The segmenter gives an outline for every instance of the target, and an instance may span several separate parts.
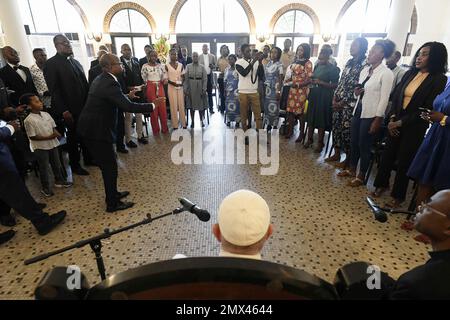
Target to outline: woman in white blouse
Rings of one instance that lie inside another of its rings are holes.
[[[378,40],[369,52],[368,61],[368,65],[361,71],[359,84],[355,90],[355,95],[358,99],[354,113],[351,130],[351,157],[350,170],[341,171],[337,176],[344,177],[353,177],[355,178],[348,184],[353,187],[358,187],[363,185],[369,165],[371,153],[371,148],[376,139],[377,135],[380,131],[387,107],[394,80],[394,76],[392,72],[383,62],[383,60],[392,56],[395,50],[395,45],[391,40]],[[360,170],[357,174],[357,166],[360,161]]]

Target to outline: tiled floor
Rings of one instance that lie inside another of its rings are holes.
[[[177,198],[182,196],[191,199],[211,212],[212,218],[209,223],[201,223],[193,215],[185,214],[160,220],[151,225],[118,235],[104,243],[104,256],[108,274],[116,273],[142,265],[171,258],[178,253],[193,256],[217,255],[219,247],[211,232],[211,226],[216,220],[216,211],[222,199],[231,192],[244,188],[256,191],[266,199],[271,209],[275,232],[265,248],[263,256],[267,260],[303,269],[329,281],[333,280],[336,270],[346,263],[364,260],[378,265],[392,276],[397,277],[405,271],[426,261],[428,248],[412,239],[414,234],[399,229],[404,217],[391,217],[388,223],[382,224],[375,222],[364,201],[366,189],[351,189],[335,176],[335,168],[323,163],[323,157],[282,138],[280,145],[280,169],[276,176],[261,176],[259,165],[173,165],[170,156],[174,144],[168,135],[150,139],[150,144],[131,151],[130,155],[119,155],[119,189],[133,192],[129,199],[137,203],[134,209],[109,215],[105,212],[103,188],[100,172],[97,168],[90,168],[91,175],[87,177],[75,177],[74,188],[66,190],[56,190],[56,195],[49,199],[41,199],[38,180],[33,176],[27,182],[36,198],[47,203],[51,212],[64,209],[68,211],[68,217],[60,227],[46,237],[39,237],[29,223],[18,216],[17,235],[12,241],[0,248],[0,299],[31,299],[36,285],[48,269],[55,266],[78,265],[87,276],[91,285],[98,282],[96,264],[89,247],[60,255],[27,267],[22,263],[30,257],[68,245],[101,232],[105,228],[116,228],[140,221],[149,213],[155,214],[167,212],[178,206]],[[215,114],[208,130],[220,136],[225,129],[221,115]],[[0,231],[7,230],[0,226]]]

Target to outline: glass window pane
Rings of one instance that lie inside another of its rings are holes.
[[[295,11],[293,10],[288,12],[287,12],[280,17],[276,23],[274,29],[274,33],[293,33],[294,31],[294,27]]]
[[[59,31],[54,9],[52,0],[29,0],[36,28],[36,32],[41,33],[58,33]]]
[[[202,29],[201,27],[202,33],[217,33],[224,32],[224,23],[223,19],[224,9],[224,5],[223,0],[207,1],[201,0],[201,16],[202,20],[201,23]]]
[[[369,33],[382,33],[386,32],[388,22],[389,18],[389,14],[391,2],[391,0],[369,0],[369,5],[367,11],[367,15],[365,21],[365,25],[364,32]]]
[[[225,26],[225,33],[250,33],[250,27],[247,16],[243,8],[237,1],[233,0],[234,1],[225,1],[225,21],[223,22]]]
[[[210,43],[201,42],[199,43],[193,42],[192,45],[191,51],[192,53],[197,52],[200,56],[203,52],[202,49],[204,44],[207,44],[210,49],[211,47]]]
[[[76,32],[84,30],[84,24],[79,14],[73,6],[66,0],[54,0],[57,15],[60,28],[60,32]]]
[[[33,23],[31,14],[28,3],[28,0],[18,0],[19,5],[21,13],[22,18],[24,25],[28,25],[30,27],[30,31],[33,33],[35,33],[34,25]]]
[[[144,48],[145,46],[150,44],[150,39],[147,37],[135,37],[133,38],[134,46],[133,54],[136,58],[137,57],[141,58],[145,56]]]
[[[367,0],[357,0],[346,12],[340,24],[340,31],[344,33],[362,33],[365,23],[365,17],[367,2]]]
[[[131,27],[129,22],[128,11],[129,10],[121,10],[114,15],[111,21],[110,28],[110,32],[119,32],[127,33],[131,32]]]
[[[133,10],[129,10],[131,23],[131,32],[138,33],[152,33],[152,30],[149,23],[147,19],[144,15],[137,11]]]
[[[312,20],[309,15],[308,15],[302,11],[296,11],[295,28],[294,33],[314,34],[314,25]]]
[[[179,13],[177,18],[176,25],[176,33],[201,33],[200,24],[200,20],[199,16],[200,8],[200,0],[189,0],[184,4]]]
[[[132,46],[132,41],[131,37],[115,37],[114,40],[114,45],[116,50],[116,54],[120,56],[121,54],[121,46],[124,44],[128,44],[131,48]]]

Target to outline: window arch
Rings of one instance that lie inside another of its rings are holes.
[[[170,22],[170,31],[173,33],[250,33],[255,31],[255,21],[253,13],[248,3],[244,0],[238,0],[234,1],[226,0],[217,0],[213,1],[205,0],[178,0],[172,11]],[[248,21],[248,24],[244,23],[230,23],[233,21]],[[198,16],[200,11],[200,18],[196,20],[192,18]]]
[[[294,48],[295,48],[302,43],[306,43],[313,44],[313,35],[320,33],[320,23],[318,17],[312,9],[304,4],[292,3],[283,7],[276,12],[271,21],[270,26],[272,32],[275,36],[275,45],[283,49],[284,44],[283,44],[286,39],[291,39]]]
[[[107,13],[104,19],[104,24],[103,28],[105,33],[110,33],[113,46],[113,52],[120,54],[120,47],[124,44],[129,44],[135,56],[142,56],[144,53],[144,46],[150,44],[151,44],[151,35],[156,28],[156,24],[150,13],[143,7],[138,4],[131,2],[122,2],[113,6]]]
[[[29,27],[31,33],[76,33],[84,29],[89,29],[89,23],[84,12],[75,0],[19,0],[19,5],[22,13],[22,17],[25,25]],[[72,19],[66,19],[69,15]]]

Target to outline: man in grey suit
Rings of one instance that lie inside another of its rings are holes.
[[[203,54],[199,56],[199,64],[205,67],[207,74],[208,79],[207,83],[208,103],[209,109],[211,114],[214,114],[213,106],[214,106],[212,93],[213,83],[213,69],[214,71],[217,65],[217,59],[214,55],[209,53],[209,48],[207,44],[204,44],[202,49],[203,53]]]

